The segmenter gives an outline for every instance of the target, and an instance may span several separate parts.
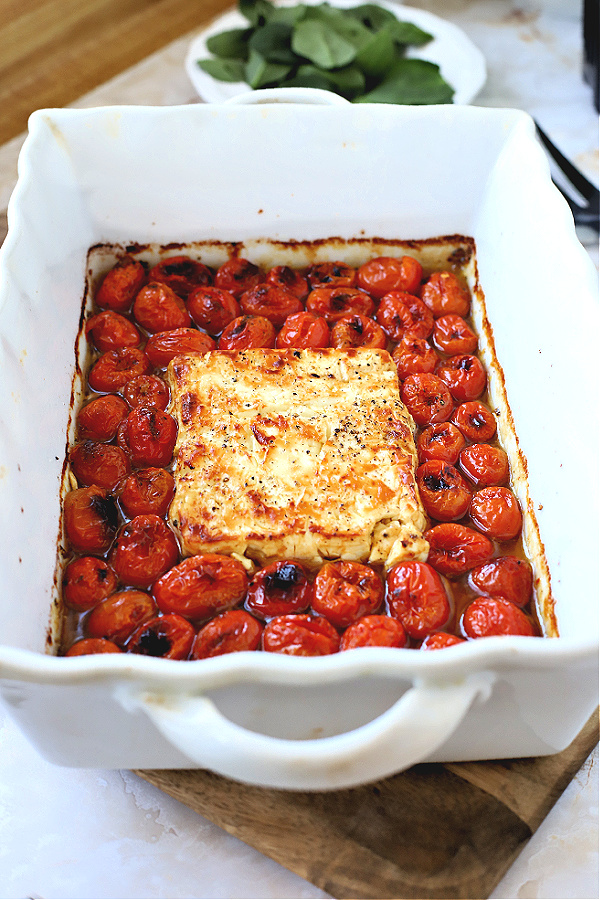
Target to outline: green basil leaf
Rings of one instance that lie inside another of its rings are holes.
[[[269,22],[275,22],[287,24],[292,26],[302,19],[305,15],[308,8],[305,4],[298,4],[291,7],[275,7],[274,6],[269,18]]]
[[[369,78],[382,79],[396,60],[397,54],[396,44],[390,28],[386,25],[372,35],[366,43],[357,52],[355,62]]]
[[[433,36],[412,23],[395,20],[391,25],[395,40],[400,45],[405,46],[410,45],[417,46],[421,46],[433,40]]]
[[[292,48],[298,55],[306,58],[322,69],[331,69],[343,66],[351,62],[356,54],[356,47],[344,38],[340,36],[323,22],[318,20],[305,18],[296,25],[292,39]]]
[[[268,0],[238,0],[238,8],[240,13],[249,21],[251,25],[256,26],[270,20],[274,7]]]
[[[296,54],[291,50],[292,27],[284,23],[270,22],[261,27],[254,30],[248,41],[248,47],[261,55],[269,62],[290,65],[297,64]]]
[[[372,4],[363,4],[356,7],[347,8],[345,11],[347,15],[351,16],[361,22],[366,28],[376,31],[388,23],[397,21],[396,16],[390,11],[382,7]]]
[[[333,7],[326,3],[320,5],[308,7],[303,20],[319,22],[326,28],[355,47],[361,46],[370,37],[370,32],[357,18],[347,15],[347,10]]]
[[[207,39],[206,44],[208,51],[218,57],[228,59],[240,59],[245,60],[248,56],[248,38],[253,33],[251,29],[238,28],[216,34]]]
[[[287,87],[312,87],[331,91],[345,97],[347,99],[353,99],[365,91],[365,77],[359,68],[352,65],[333,71],[326,71],[310,64],[306,64],[298,67],[294,75],[287,79],[282,86]]]
[[[366,94],[359,98],[354,102],[385,103],[419,105],[451,103],[454,93],[453,88],[442,78],[438,65],[419,59],[400,59],[393,66],[380,84]]]
[[[242,82],[246,81],[245,74],[244,62],[236,59],[215,59],[198,60],[196,65],[212,77],[219,81],[230,82]]]
[[[294,87],[300,87],[317,88],[323,90],[331,90],[331,84],[324,71],[311,65],[304,65],[299,67],[295,74],[284,81],[280,86],[281,88]]]
[[[291,67],[284,65],[269,62],[261,54],[254,50],[250,50],[249,58],[244,68],[244,80],[254,89],[272,85],[277,85],[291,72]]]

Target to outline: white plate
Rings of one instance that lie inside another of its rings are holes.
[[[469,104],[482,88],[486,79],[486,69],[484,55],[457,26],[426,11],[378,0],[378,5],[393,12],[402,21],[411,22],[434,36],[433,40],[420,48],[412,48],[407,52],[408,57],[424,59],[439,65],[442,75],[455,91],[454,104]],[[233,83],[217,81],[201,69],[197,64],[198,59],[206,59],[212,56],[206,48],[207,39],[220,32],[249,25],[247,21],[236,8],[217,18],[192,41],[185,60],[186,71],[197,92],[204,101],[212,103],[224,102],[237,95],[248,91],[249,86],[244,82]],[[360,0],[328,0],[331,6],[348,7],[359,5]],[[301,0],[278,0],[277,6],[294,6]],[[323,0],[302,0],[309,5],[317,5]]]

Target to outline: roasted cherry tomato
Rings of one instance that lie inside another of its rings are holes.
[[[456,468],[445,461],[433,459],[425,462],[417,469],[417,481],[422,502],[427,514],[441,522],[455,521],[462,518],[469,508],[471,500],[471,492],[468,486]]]
[[[111,564],[123,584],[134,587],[145,588],[149,586],[174,565],[179,557],[179,549],[175,536],[164,520],[157,516],[149,514],[136,516],[121,529],[111,555]]]
[[[521,609],[505,598],[496,596],[497,597],[479,597],[472,601],[465,610],[461,619],[461,626],[464,634],[470,639],[502,635],[535,636],[535,630],[531,621]]]
[[[277,287],[283,288],[292,293],[301,300],[305,300],[309,292],[309,287],[307,279],[299,271],[295,270],[288,266],[280,265],[270,269],[266,277],[267,282]]]
[[[478,487],[495,486],[505,484],[509,477],[509,467],[508,456],[502,448],[480,443],[470,445],[461,452],[459,462],[461,469]]]
[[[328,286],[354,287],[356,280],[356,270],[343,262],[324,262],[310,265],[307,270],[307,279],[311,289]]]
[[[345,630],[341,638],[340,651],[350,650],[359,647],[371,646],[384,647],[406,647],[407,637],[404,628],[399,620],[387,615],[367,615],[359,619]]]
[[[268,283],[264,283],[250,290],[244,292],[238,300],[243,314],[248,315],[265,317],[276,326],[280,327],[290,315],[303,311],[303,304],[293,293]]]
[[[116,349],[130,347],[139,347],[142,341],[141,333],[131,321],[122,315],[112,310],[105,310],[89,318],[86,327],[86,336],[100,352]]]
[[[417,449],[420,462],[437,459],[453,465],[458,461],[461,450],[465,447],[464,437],[458,428],[450,422],[444,422],[426,426],[417,437]]]
[[[430,546],[428,558],[428,563],[444,576],[456,576],[464,574],[474,567],[488,561],[493,556],[494,546],[491,540],[484,535],[461,524],[455,523],[442,523],[426,531],[424,535]]]
[[[435,375],[427,373],[417,373],[407,377],[404,381],[401,388],[401,398],[411,414],[416,424],[420,426],[447,421],[451,416],[454,406],[450,392],[444,382]]]
[[[157,612],[153,599],[149,594],[136,590],[130,590],[114,593],[94,608],[87,618],[85,625],[86,634],[92,638],[104,638],[112,641],[122,648],[137,627],[155,616]]]
[[[450,605],[444,585],[438,573],[427,563],[412,560],[398,563],[389,570],[386,580],[387,586],[387,601],[390,614],[400,621],[408,635],[417,639],[421,639],[444,626],[450,617]]]
[[[189,355],[204,354],[215,349],[215,343],[212,338],[203,332],[193,328],[184,327],[151,335],[146,345],[145,351],[152,364],[158,368],[166,368],[171,360],[178,355]]]
[[[191,659],[204,659],[234,652],[253,651],[259,647],[263,628],[262,624],[248,613],[240,609],[226,611],[218,615],[200,629],[194,640],[191,655]]]
[[[235,606],[244,599],[248,582],[246,572],[242,564],[233,558],[218,554],[206,553],[187,558],[163,575],[153,586],[153,593],[159,609],[165,613],[176,613],[194,620],[202,620]]]
[[[186,619],[174,614],[155,617],[139,626],[128,641],[126,647],[127,652],[159,658],[185,660],[189,656],[195,635],[195,629]]]
[[[434,321],[432,313],[419,298],[406,292],[398,291],[393,291],[386,294],[381,300],[376,313],[376,320],[394,342],[398,342],[407,337],[426,339],[431,334]]]
[[[306,307],[308,311],[325,318],[328,323],[334,323],[344,317],[358,313],[364,316],[371,316],[374,310],[374,303],[371,297],[363,291],[358,289],[342,287],[320,287],[312,290],[306,301]]]
[[[127,450],[134,466],[141,467],[163,467],[170,464],[177,436],[177,425],[174,418],[163,410],[153,407],[138,406],[134,408],[129,414],[119,434],[119,438]]]
[[[301,311],[288,316],[276,338],[276,347],[282,349],[288,348],[309,349],[329,347],[330,335],[329,328],[325,319],[306,311]]]
[[[64,502],[64,526],[70,544],[76,552],[102,554],[108,550],[116,533],[118,522],[118,514],[115,502],[107,490],[94,485],[67,492]]]
[[[169,402],[170,397],[169,388],[163,379],[155,375],[142,375],[134,377],[123,386],[122,391],[123,396],[131,408],[140,406],[153,407],[165,410]]]
[[[522,522],[522,516],[519,504],[512,491],[505,487],[487,487],[478,491],[473,495],[469,511],[470,516],[475,526],[491,538],[501,541],[513,540],[520,533]]]
[[[101,309],[110,309],[120,312],[126,312],[130,307],[134,298],[146,280],[146,273],[142,264],[128,257],[124,257],[106,275],[96,293],[96,304]]]
[[[121,390],[126,382],[139,375],[151,373],[152,363],[146,354],[138,348],[132,347],[108,351],[101,355],[91,368],[88,377],[88,383],[92,390],[102,393],[108,393]]]
[[[421,289],[421,298],[432,311],[435,319],[448,314],[455,314],[463,317],[467,316],[470,310],[470,296],[468,291],[459,280],[455,274],[451,272],[444,271],[435,273],[431,275]]]
[[[477,336],[461,316],[454,314],[446,314],[436,319],[433,330],[433,341],[436,347],[444,353],[450,356],[461,354],[473,354],[477,348],[478,342]]]
[[[390,291],[397,290],[415,293],[419,287],[423,275],[421,265],[415,258],[408,256],[397,258],[382,256],[373,259],[360,266],[357,273],[357,284],[377,299],[382,297]]]
[[[448,387],[454,399],[460,403],[475,400],[484,392],[487,381],[486,371],[478,357],[467,354],[451,357],[437,366],[435,373]]]
[[[292,560],[281,560],[267,566],[255,574],[248,588],[245,605],[253,614],[263,619],[285,614],[303,612],[310,606],[312,598],[312,588],[306,571],[302,565]]]
[[[438,362],[439,358],[435,351],[424,338],[404,337],[399,342],[392,355],[398,371],[398,376],[401,381],[414,374],[421,373],[433,373]]]
[[[456,425],[467,440],[475,442],[479,441],[483,442],[491,440],[496,432],[496,422],[494,416],[487,406],[478,401],[471,401],[458,405],[451,418],[452,423]]]
[[[337,321],[334,325],[331,332],[331,346],[339,349],[360,348],[373,348],[386,349],[388,341],[387,335],[378,323],[371,318],[357,313],[345,316]]]
[[[439,632],[434,632],[427,636],[420,646],[420,650],[430,650],[441,649],[461,643],[465,643],[464,639],[449,633],[437,631]]]
[[[77,426],[78,434],[82,439],[96,441],[109,441],[113,439],[120,424],[128,414],[130,410],[127,402],[122,398],[113,394],[108,394],[96,398],[85,405],[80,411],[77,418]]]
[[[182,298],[186,299],[192,290],[199,286],[210,285],[212,281],[212,274],[210,269],[205,265],[184,255],[168,257],[152,267],[148,274],[148,280],[166,284]]]
[[[90,655],[106,653],[118,653],[122,652],[118,646],[109,640],[84,638],[77,641],[73,644],[65,654],[66,657],[75,657],[85,655]]]
[[[117,576],[110,566],[105,561],[92,556],[82,556],[71,561],[65,569],[63,580],[63,598],[66,605],[70,608],[79,612],[83,612],[91,609],[115,590],[117,585]]]
[[[111,444],[97,443],[90,441],[84,441],[71,448],[68,455],[69,462],[72,471],[80,485],[85,486],[96,485],[111,491],[115,486],[131,469],[128,457],[120,447]]]
[[[133,314],[137,323],[147,331],[151,333],[161,332],[191,326],[191,318],[183,300],[166,284],[158,282],[151,282],[143,287],[137,295],[133,304]]]
[[[235,297],[228,291],[210,286],[195,288],[190,294],[187,301],[187,308],[195,324],[213,336],[218,336],[229,323],[240,316],[241,312],[239,304]]]
[[[340,636],[331,623],[323,617],[305,614],[275,616],[265,627],[262,637],[262,649],[267,652],[274,652],[287,655],[307,657],[328,655],[339,651]]]
[[[214,286],[229,291],[237,299],[246,291],[258,286],[264,279],[263,274],[258,267],[246,259],[238,257],[232,257],[218,268],[214,278]]]
[[[533,574],[531,564],[526,560],[510,556],[494,558],[488,562],[474,568],[469,574],[469,585],[479,593],[490,595],[500,595],[520,607],[524,606],[531,600],[533,589]]]
[[[276,333],[275,328],[271,321],[263,316],[241,316],[230,323],[224,330],[219,338],[218,345],[218,350],[236,351],[254,348],[271,348],[275,347]]]
[[[173,476],[163,468],[150,467],[150,468],[141,469],[127,476],[118,486],[117,495],[121,506],[126,515],[132,518],[138,515],[153,514],[163,517],[167,514],[175,489],[175,484]]]
[[[379,576],[371,567],[355,562],[344,560],[325,563],[318,572],[314,584],[313,610],[327,619],[337,627],[344,628],[356,621],[362,616],[373,613],[378,609],[382,602],[384,594],[383,584]]]

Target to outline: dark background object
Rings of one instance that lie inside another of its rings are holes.
[[[600,81],[599,58],[600,22],[600,0],[584,0],[583,28],[584,48],[584,77],[587,83],[591,86],[593,91],[595,108],[600,112]]]

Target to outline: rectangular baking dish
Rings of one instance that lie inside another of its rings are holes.
[[[598,703],[598,467],[597,290],[595,269],[577,239],[567,206],[554,187],[530,117],[518,111],[451,106],[319,105],[308,95],[297,102],[38,111],[32,115],[9,211],[9,234],[0,255],[0,544],[2,551],[0,694],[26,735],[45,757],[61,765],[130,768],[203,767],[246,782],[290,789],[331,789],[368,782],[421,762],[541,755],[560,751],[574,738]],[[431,653],[371,647],[325,658],[305,659],[253,652],[186,663],[122,655],[66,659],[53,656],[56,552],[75,353],[89,247],[103,243],[123,245],[245,241],[248,255],[263,243],[366,238],[407,241],[463,234],[475,240],[478,282],[481,286],[506,389],[528,481],[523,500],[537,520],[549,567],[559,637],[485,639]]]

